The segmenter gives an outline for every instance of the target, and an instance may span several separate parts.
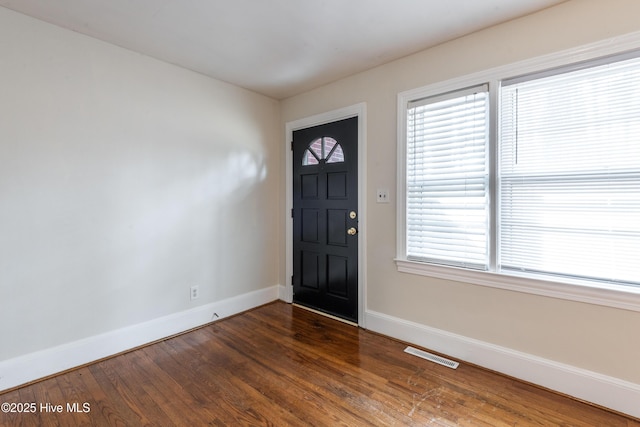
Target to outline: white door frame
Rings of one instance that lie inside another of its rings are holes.
[[[366,103],[360,103],[355,105],[300,119],[286,123],[285,137],[286,151],[286,245],[286,283],[284,301],[291,303],[293,299],[293,286],[292,282],[293,268],[293,221],[291,215],[293,207],[293,175],[292,171],[293,163],[291,145],[293,138],[293,131],[358,116],[358,237],[358,324],[361,328],[365,326],[366,292],[366,176]]]

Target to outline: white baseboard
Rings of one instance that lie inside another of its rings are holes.
[[[230,298],[127,327],[58,346],[0,362],[0,392],[48,376],[110,356],[146,344],[171,336],[276,300],[279,298],[279,285]]]
[[[640,385],[572,366],[473,339],[373,311],[365,313],[367,329],[447,355],[451,357],[477,365],[586,401],[635,417],[640,419]]]

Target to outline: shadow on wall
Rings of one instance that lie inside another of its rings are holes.
[[[235,245],[246,245],[249,236],[245,236],[256,222],[251,218],[264,208],[257,199],[261,196],[255,190],[268,177],[264,155],[244,149],[231,149],[225,153],[217,153],[198,166],[187,178],[168,184],[166,188],[160,189],[151,202],[134,210],[126,223],[126,229],[121,229],[113,235],[119,235],[122,243],[129,242],[128,255],[129,268],[119,269],[119,277],[111,277],[112,286],[133,286],[137,282],[152,282],[169,292],[178,283],[204,284],[223,281],[219,275],[233,265],[220,261],[233,255]],[[164,269],[162,276],[157,275],[158,268]],[[261,243],[258,238],[253,244]]]
[[[253,189],[255,185],[265,180],[267,176],[267,171],[264,156],[246,151],[231,151],[224,157],[214,161],[200,183],[195,182],[194,191],[198,194],[197,199],[204,201],[215,201],[230,202],[239,200],[247,196]]]

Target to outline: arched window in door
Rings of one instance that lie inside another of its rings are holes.
[[[334,139],[330,137],[322,137],[316,139],[310,143],[303,156],[302,165],[316,165],[322,162],[329,163],[335,163],[344,162],[344,154],[341,145]]]

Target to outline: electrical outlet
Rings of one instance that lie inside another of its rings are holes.
[[[377,197],[376,202],[379,203],[389,203],[389,191],[386,189],[378,189],[377,192]]]
[[[192,286],[190,289],[190,298],[192,301],[199,298],[199,286]]]

